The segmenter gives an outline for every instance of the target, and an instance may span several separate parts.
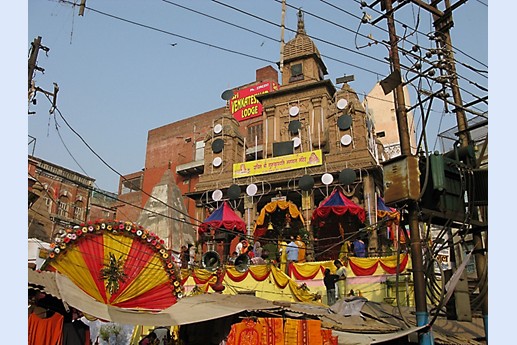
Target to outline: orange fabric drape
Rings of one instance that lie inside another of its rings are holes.
[[[305,345],[322,344],[323,340],[321,330],[321,320],[307,320],[287,319],[284,326],[285,336],[285,345]]]
[[[56,312],[51,317],[47,318],[41,318],[34,313],[31,313],[28,318],[28,345],[62,345],[62,338],[63,324],[64,316]]]
[[[239,323],[233,324],[227,339],[227,345],[284,345],[284,329],[283,320],[280,318],[259,318],[255,321],[247,319]]]

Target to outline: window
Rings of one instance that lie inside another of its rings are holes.
[[[58,215],[64,217],[68,217],[69,209],[68,197],[64,196],[62,196],[58,201]]]
[[[138,177],[131,179],[126,180],[122,182],[122,189],[121,194],[124,194],[132,192],[141,190],[142,176],[138,176]]]
[[[195,161],[203,160],[204,158],[204,154],[205,142],[203,141],[198,141],[196,142]]]
[[[254,146],[263,144],[263,126],[262,122],[254,124],[248,126],[247,137],[247,147],[254,147]]]
[[[74,206],[74,219],[79,220],[84,220],[84,206],[82,201],[77,201]]]
[[[49,197],[45,197],[44,199],[45,201],[45,205],[47,209],[47,212],[50,213],[52,212],[52,207],[53,201]]]
[[[289,81],[290,82],[294,81],[303,80],[304,79],[303,72],[302,64],[300,63],[296,64],[291,65],[291,75]]]
[[[385,137],[385,132],[383,131],[379,132],[377,132],[377,137],[381,138],[384,137]]]

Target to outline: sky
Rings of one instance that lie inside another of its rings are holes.
[[[141,170],[144,166],[148,131],[225,105],[221,95],[224,91],[254,81],[256,69],[269,65],[275,67],[280,58],[282,5],[280,0],[244,1],[213,0],[191,1],[172,0],[124,1],[88,0],[84,16],[80,16],[72,1],[28,0],[27,57],[32,43],[38,35],[49,52],[39,51],[37,65],[45,69],[44,73],[36,72],[34,77],[35,85],[51,93],[58,84],[56,109],[50,114],[52,98],[38,92],[35,105],[29,103],[28,130],[28,153],[95,179],[97,188],[117,192],[119,176]],[[354,75],[354,81],[350,83],[361,99],[381,80],[389,74],[388,50],[383,42],[388,41],[386,20],[375,21],[380,17],[380,7],[362,8],[359,1],[313,0],[288,0],[286,4],[284,42],[294,38],[299,7],[304,11],[305,29],[319,49],[329,73],[326,78],[333,81],[345,75]],[[488,0],[471,0],[454,11],[454,26],[451,31],[461,88],[467,92],[462,96],[465,103],[489,94],[480,87],[488,89]],[[413,5],[407,5],[396,11],[397,35],[407,37],[398,46],[408,50],[415,45],[429,49],[434,43],[425,36],[432,30],[429,13]],[[434,102],[427,130],[431,139],[438,133],[455,125],[455,114],[445,112],[443,103]],[[401,65],[411,66],[415,61],[401,55]],[[488,106],[482,103],[476,106],[480,113],[487,111]],[[370,16],[370,23],[360,22],[365,13]],[[439,148],[432,139],[429,149]],[[437,87],[423,84],[423,88]]]

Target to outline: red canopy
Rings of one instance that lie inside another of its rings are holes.
[[[357,216],[357,217],[361,222],[365,222],[365,210],[361,207],[346,197],[339,189],[335,189],[330,196],[323,200],[319,207],[314,210],[312,217],[312,222],[317,222],[325,219],[332,213],[341,216],[347,213]]]
[[[198,228],[198,232],[203,233],[207,232],[210,228],[217,229],[223,227],[229,230],[239,230],[246,234],[246,225],[244,221],[235,213],[227,201],[224,201],[222,205],[213,212]]]

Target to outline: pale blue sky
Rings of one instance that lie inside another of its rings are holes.
[[[58,113],[49,117],[50,102],[41,94],[37,97],[37,105],[29,108],[37,113],[28,117],[28,134],[36,139],[35,146],[29,144],[29,153],[41,158],[95,178],[98,187],[115,192],[119,181],[117,173],[125,174],[137,171],[144,167],[148,130],[225,105],[220,95],[224,90],[254,81],[256,69],[269,65],[274,66],[280,57],[280,34],[281,0],[244,1],[118,0],[108,1],[88,0],[84,17],[78,16],[78,9],[61,2],[45,0],[28,0],[27,52],[33,39],[41,35],[43,45],[51,49],[47,55],[40,50],[37,64],[45,69],[45,74],[36,73],[35,79],[38,86],[49,91],[53,91],[53,81],[59,85],[57,106],[68,123],[111,168],[107,167],[68,127]],[[374,20],[379,17],[379,6],[374,10],[360,7],[360,1],[345,1],[287,0],[285,42],[293,38],[297,21],[296,8],[306,11],[305,26],[321,53],[329,72],[326,78],[333,80],[346,74],[353,74],[356,80],[350,84],[361,96],[370,91],[376,82],[389,74],[389,66],[385,60],[389,51],[381,44],[365,47],[369,33],[379,41],[388,40],[385,20],[374,25],[359,25],[364,11]],[[488,71],[488,9],[486,0],[470,0],[454,12],[455,25],[451,31],[457,60],[479,70]],[[396,19],[407,24],[407,35],[413,31],[418,17],[418,29],[401,47],[409,49],[415,43],[430,48],[430,42],[423,34],[430,31],[429,14],[413,5],[407,5],[396,13]],[[488,89],[487,74],[474,72],[457,64],[461,87],[480,97],[488,94],[474,86],[471,81]],[[455,115],[443,113],[443,105],[435,102],[429,130],[446,129],[455,124]],[[465,103],[474,98],[468,94],[463,95]],[[409,64],[408,60],[401,56],[401,64]],[[399,27],[397,33],[404,36],[403,28]]]

